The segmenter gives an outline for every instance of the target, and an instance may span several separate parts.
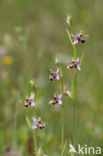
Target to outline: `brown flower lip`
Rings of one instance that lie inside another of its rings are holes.
[[[32,117],[33,122],[34,122],[32,126],[32,129],[35,129],[39,127],[41,129],[43,129],[45,127],[45,123],[42,121],[41,120],[40,116],[39,119],[38,119],[34,117]]]
[[[69,65],[70,70],[71,69],[76,68],[76,64],[75,61],[72,61]]]
[[[49,78],[49,81],[51,81],[55,78],[56,78],[55,72],[52,72]]]
[[[52,100],[51,104],[54,105],[57,103],[58,103],[58,97],[54,96],[54,98]]]
[[[32,94],[31,92],[30,97],[26,97],[26,99],[24,103],[24,107],[26,107],[26,109],[29,105],[34,106],[35,106],[34,97],[35,96],[33,92]]]
[[[81,33],[80,36],[78,39],[79,42],[83,43],[87,42],[86,41],[83,35]]]
[[[75,59],[76,60],[72,59],[72,61],[67,67],[67,69],[72,69],[76,68],[76,69],[80,70],[79,59],[79,58]]]
[[[52,98],[49,102],[49,104],[55,105],[56,104],[60,104],[61,106],[62,102],[62,99],[61,101],[62,97],[62,94],[57,95],[59,96],[54,96],[53,99]]]
[[[29,98],[27,98],[24,103],[24,107],[29,107],[27,106],[31,105],[31,100],[30,102]]]
[[[59,76],[59,67],[57,67],[57,71],[53,72],[52,70],[51,73],[49,77],[49,81],[53,81],[51,80],[55,79],[59,80],[60,79]]]
[[[87,42],[86,41],[84,35],[80,32],[81,33],[76,33],[76,35],[72,34],[72,36],[74,39],[73,43],[76,44],[80,42],[83,43]]]
[[[45,127],[45,123],[40,120],[38,120],[37,125],[40,129],[43,129]]]

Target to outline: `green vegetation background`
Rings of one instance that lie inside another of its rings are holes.
[[[38,143],[49,156],[56,155],[54,156],[59,156],[61,151],[60,140],[60,113],[58,109],[54,109],[48,105],[48,102],[57,88],[59,92],[59,82],[55,81],[51,84],[48,82],[49,68],[56,69],[54,62],[57,55],[63,65],[63,69],[65,84],[71,88],[71,83],[73,75],[72,71],[67,71],[65,67],[70,61],[73,55],[73,50],[66,33],[66,18],[67,14],[71,14],[73,18],[72,30],[73,34],[82,30],[88,35],[86,44],[77,44],[77,53],[79,57],[84,51],[84,57],[81,69],[78,76],[78,83],[76,107],[75,113],[76,125],[76,134],[78,142],[82,145],[101,146],[103,145],[103,70],[102,68],[103,62],[103,1],[101,0],[28,0],[0,0],[0,155],[2,156],[6,147],[10,146],[11,148],[12,143],[16,144],[18,150],[22,155],[26,155],[28,156],[26,144],[28,137],[32,136],[25,119],[26,114],[31,120],[31,108],[27,109],[24,109],[23,104],[25,97],[29,92],[29,80],[34,78],[38,86],[38,90],[37,113],[48,123],[44,131],[38,131]],[[67,139],[68,148],[69,150],[69,141],[72,135],[72,109],[71,99],[65,98],[65,139]],[[15,121],[17,121],[16,128],[15,125]]]

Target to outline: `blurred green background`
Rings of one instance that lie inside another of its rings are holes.
[[[72,32],[75,33],[83,30],[87,36],[88,35],[86,43],[77,45],[77,55],[80,56],[84,51],[84,57],[81,69],[78,76],[78,80],[77,99],[75,108],[76,130],[76,135],[78,142],[82,145],[86,144],[89,146],[103,146],[103,73],[102,64],[103,54],[103,0],[24,0],[0,0],[0,155],[3,156],[6,147],[11,147],[14,143],[18,152],[23,156],[29,156],[27,145],[27,141],[29,137],[32,137],[32,134],[26,123],[25,116],[32,117],[31,108],[24,109],[23,104],[26,95],[30,94],[29,84],[29,80],[34,78],[38,89],[37,112],[38,116],[41,116],[47,123],[46,127],[43,131],[39,130],[37,131],[38,139],[38,146],[42,148],[49,156],[60,156],[61,147],[60,140],[60,111],[56,108],[50,107],[48,102],[56,91],[60,89],[58,81],[53,81],[53,83],[48,83],[49,71],[51,67],[54,71],[56,68],[55,63],[55,57],[58,57],[62,65],[65,83],[70,89],[73,75],[72,71],[67,71],[66,67],[73,56],[73,50],[66,33],[66,18],[67,14],[72,15],[73,21],[72,28]],[[69,151],[69,142],[72,135],[72,105],[71,100],[66,97],[65,100],[65,140],[67,140],[67,146]]]

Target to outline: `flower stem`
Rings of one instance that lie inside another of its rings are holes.
[[[74,82],[74,102],[75,100],[76,95],[77,83],[77,71],[78,73],[77,69],[75,69]]]
[[[74,74],[74,78],[73,91],[73,96],[72,105],[73,109],[72,107],[73,111],[72,115],[73,117],[73,143],[75,144],[74,140],[75,141],[76,141],[75,138],[76,137],[75,134],[76,136],[75,131],[75,114],[74,116],[75,110],[75,101],[76,97],[77,83],[77,75],[78,71],[76,68]],[[74,59],[76,59],[76,48],[74,44],[73,43],[74,55]]]
[[[72,40],[70,28],[68,29],[70,30],[66,29],[67,33],[68,36],[72,46],[73,46],[74,54],[74,59],[76,59],[76,48]]]
[[[73,92],[72,103],[72,117],[73,131],[73,143],[74,145],[75,135],[75,118],[74,114],[75,108],[75,101],[76,95],[77,81],[77,71],[78,73],[77,69],[75,69],[74,78],[73,87],[72,94]],[[70,28],[69,27],[69,31],[67,28],[66,32],[67,30],[67,34],[73,47],[74,53],[74,61],[76,58],[76,47],[73,42],[72,40]]]
[[[16,111],[14,115],[13,130],[13,139],[12,146],[15,146],[16,142],[16,130],[17,126],[16,128],[17,124],[18,112],[18,108],[19,102],[17,102],[16,105]]]
[[[61,156],[63,156],[64,152],[64,91],[63,82],[63,78],[61,76],[61,82],[62,96],[62,101],[61,114],[61,147],[62,145],[61,150]]]
[[[37,146],[36,137],[36,136],[35,129],[33,135],[34,133],[34,143],[35,155],[38,156]]]
[[[75,109],[75,101],[76,95],[77,81],[77,69],[75,69],[74,78],[73,92],[72,105],[72,115],[73,129],[73,144],[75,140],[75,115],[74,117]]]
[[[37,141],[36,140],[36,132],[35,129],[33,133],[34,137],[34,145],[35,155],[38,156]],[[34,101],[36,102],[37,93],[35,84],[33,87],[34,93],[35,94]],[[36,112],[34,107],[34,116],[36,116]]]
[[[72,129],[73,133],[73,136],[72,141],[74,145],[75,133],[75,129],[74,116],[74,101],[72,99],[72,127],[73,131]]]
[[[74,59],[76,59],[76,47],[73,43],[74,55]]]

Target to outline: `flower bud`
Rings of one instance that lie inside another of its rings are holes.
[[[67,15],[66,24],[67,22],[68,26],[71,26],[72,22],[72,16],[68,15]]]
[[[35,83],[33,79],[31,80],[29,81],[31,82],[29,82],[32,88],[33,87],[35,86]]]
[[[59,65],[59,61],[57,57],[56,56],[55,63],[57,65]]]

